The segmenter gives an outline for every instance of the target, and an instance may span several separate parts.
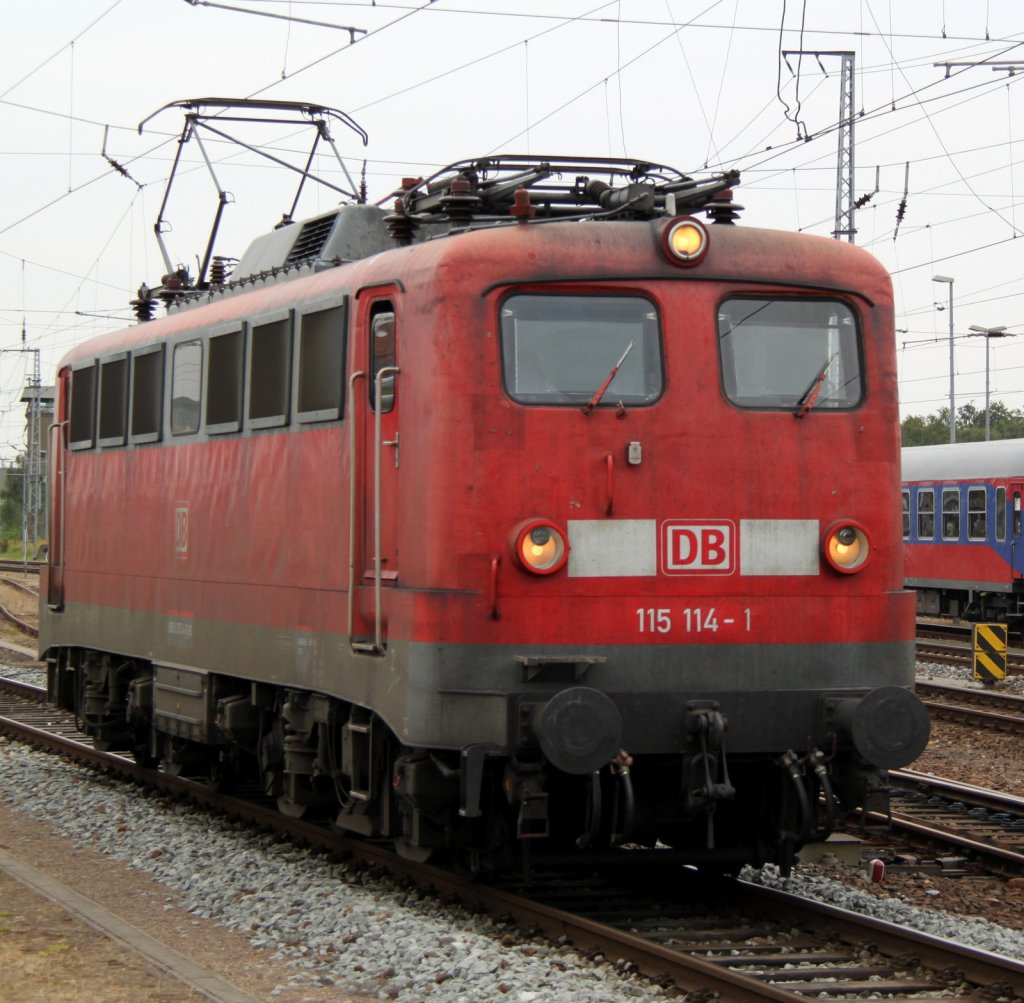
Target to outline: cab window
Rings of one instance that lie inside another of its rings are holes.
[[[718,331],[723,387],[728,400],[740,407],[753,409],[830,410],[852,409],[860,404],[863,395],[858,332],[855,315],[847,305],[836,300],[786,298],[736,297],[725,300],[718,309]]]
[[[370,343],[371,377],[368,388],[371,410],[387,413],[393,411],[395,400],[395,369],[397,364],[396,345],[396,320],[394,311],[388,303],[375,307],[371,317]],[[378,376],[380,380],[380,399],[377,401],[377,386]]]
[[[608,380],[597,406],[648,406],[660,397],[663,387],[659,318],[653,303],[639,296],[584,296],[519,294],[508,297],[500,308],[504,388],[513,399],[523,404],[584,405],[593,400]]]

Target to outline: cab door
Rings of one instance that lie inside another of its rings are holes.
[[[57,409],[54,423],[50,426],[47,450],[49,495],[49,528],[47,560],[47,604],[52,611],[60,611],[64,606],[64,539],[66,462],[68,445],[67,425],[67,404],[70,387],[70,373],[65,369],[58,378]]]
[[[398,480],[400,453],[399,413],[398,318],[397,290],[374,290],[357,297],[354,368],[350,388],[350,452],[351,457],[350,514],[349,637],[354,650],[373,655],[383,655],[387,645],[390,594],[399,579],[397,538]]]

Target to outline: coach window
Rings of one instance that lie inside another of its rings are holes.
[[[946,540],[960,539],[960,493],[958,488],[949,488],[942,491],[942,537]]]
[[[130,420],[129,430],[132,443],[141,443],[158,441],[160,437],[163,398],[164,348],[160,345],[134,352],[132,359]]]
[[[175,345],[173,357],[171,401],[171,432],[175,435],[194,433],[198,430],[200,418],[200,400],[203,352],[200,340],[193,340]]]
[[[90,449],[95,443],[95,426],[97,367],[94,362],[74,370],[71,379],[71,394],[69,444],[71,449]]]
[[[905,489],[902,492],[902,531],[904,540],[908,540],[910,536],[911,521],[910,516],[910,491]]]
[[[126,437],[128,397],[128,377],[129,373],[127,352],[100,361],[99,410],[99,444],[104,447],[125,445]]]
[[[919,489],[917,493],[917,535],[919,539],[928,540],[934,539],[935,502],[933,489]]]
[[[344,406],[345,304],[342,302],[334,306],[301,314],[298,321],[298,339],[299,343],[296,400],[297,421],[304,422],[335,420],[342,416]]]
[[[599,407],[650,406],[663,394],[663,374],[659,317],[653,302],[638,296],[584,296],[519,294],[508,297],[501,305],[502,360],[504,387],[512,399],[524,404],[581,406],[595,400]]]
[[[998,542],[1004,542],[1006,539],[1006,533],[1007,519],[1006,488],[1001,486],[996,488],[995,499],[995,510],[994,514],[995,524],[995,537]]]
[[[209,341],[209,356],[206,381],[206,431],[213,434],[237,431],[241,428],[244,373],[244,327],[236,324],[232,329],[211,333]]]
[[[371,321],[371,379],[369,383],[370,404],[374,411],[378,410],[378,402],[376,398],[376,376],[383,369],[391,368],[397,366],[396,343],[396,320],[394,311],[389,304],[381,304],[374,308]],[[381,413],[388,413],[393,410],[395,401],[395,373],[391,372],[381,378],[379,409]]]
[[[968,537],[972,540],[984,540],[987,536],[987,501],[985,488],[968,488]]]
[[[287,311],[277,315],[262,318],[252,324],[247,412],[250,426],[257,429],[287,424],[290,405],[292,326],[292,312]]]
[[[859,406],[863,394],[857,322],[853,311],[841,301],[816,299],[735,297],[725,300],[718,309],[718,332],[724,391],[729,400],[740,407],[759,409],[790,409],[799,414],[814,410],[847,410]]]

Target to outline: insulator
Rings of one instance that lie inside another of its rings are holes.
[[[144,282],[139,288],[136,299],[133,299],[130,303],[137,319],[141,323],[147,322],[152,320],[154,316],[157,304],[157,300],[153,296],[152,291]]]
[[[473,193],[471,183],[463,177],[457,177],[451,181],[450,194],[441,197],[440,204],[442,209],[452,223],[457,224],[464,224],[470,222],[474,214],[479,210],[481,199]]]
[[[907,201],[905,197],[899,204],[896,215],[896,219],[897,223],[902,223],[907,207]]]
[[[228,280],[230,273],[230,262],[234,259],[230,259],[224,256],[214,256],[211,266],[210,275],[210,284],[214,286],[223,286]]]
[[[745,207],[736,203],[732,199],[733,192],[730,188],[718,192],[716,199],[706,204],[704,208],[707,216],[715,224],[734,225],[741,212]]]
[[[859,209],[871,201],[875,193],[874,192],[863,195],[855,201],[854,206],[855,209]]]
[[[409,246],[413,241],[419,221],[407,213],[404,204],[401,199],[396,199],[394,205],[394,212],[384,217],[384,222],[392,238],[401,246]]]
[[[526,188],[520,187],[514,190],[514,201],[513,206],[509,208],[509,213],[521,223],[527,222],[536,215],[536,207],[532,205],[529,192]]]

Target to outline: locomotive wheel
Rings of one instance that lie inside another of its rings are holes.
[[[404,859],[419,863],[426,863],[433,855],[436,848],[417,846],[401,839],[395,839],[394,844],[395,852]]]
[[[285,796],[281,796],[277,798],[277,808],[280,813],[290,818],[300,819],[305,817],[310,806],[309,805],[296,802]]]
[[[131,753],[137,765],[147,769],[157,769],[160,764],[159,758],[150,754],[148,742],[134,744]]]

